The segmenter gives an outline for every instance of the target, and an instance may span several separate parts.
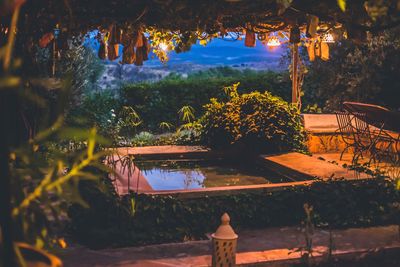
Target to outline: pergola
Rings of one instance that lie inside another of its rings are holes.
[[[0,60],[2,64],[0,74],[0,124],[2,128],[0,134],[0,223],[3,233],[5,255],[13,255],[13,247],[11,235],[11,215],[10,174],[9,169],[10,149],[17,146],[21,142],[16,123],[18,115],[17,106],[19,99],[15,89],[29,84],[29,78],[34,77],[35,65],[34,54],[40,40],[46,45],[53,45],[53,55],[57,47],[53,36],[48,43],[43,37],[48,33],[64,35],[65,39],[81,42],[83,35],[95,29],[108,31],[112,24],[126,31],[144,29],[149,32],[151,40],[156,47],[163,41],[173,41],[176,51],[185,51],[198,40],[205,42],[210,39],[230,33],[245,33],[249,36],[246,44],[251,44],[256,36],[268,39],[271,33],[280,31],[286,33],[293,49],[292,80],[292,102],[298,103],[299,97],[298,58],[297,48],[304,38],[314,39],[329,31],[337,31],[341,36],[345,35],[356,42],[362,42],[367,37],[367,33],[373,34],[400,24],[400,5],[398,0],[379,1],[341,0],[334,1],[306,0],[2,0],[0,4]]]
[[[349,38],[359,43],[367,38],[367,33],[375,33],[399,25],[400,7],[397,0],[385,1],[348,1],[344,0],[332,1],[306,0],[145,0],[65,0],[61,1],[47,0],[38,0],[25,2],[21,7],[17,31],[17,52],[27,51],[28,55],[34,48],[35,43],[49,33],[61,33],[68,38],[83,35],[92,30],[110,31],[111,24],[126,32],[138,29],[149,32],[153,50],[161,59],[165,60],[165,52],[158,48],[166,42],[172,44],[172,48],[179,52],[187,50],[198,40],[205,42],[213,38],[246,33],[245,45],[252,46],[256,38],[266,42],[271,38],[283,38],[291,44],[292,54],[291,74],[292,84],[292,103],[300,105],[300,91],[303,75],[299,62],[298,45],[306,45],[317,42],[317,47],[326,33],[331,33],[337,38]],[[4,3],[3,12],[24,2],[8,0]],[[2,29],[9,27],[10,18],[6,16],[1,19]]]

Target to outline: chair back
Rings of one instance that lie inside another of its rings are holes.
[[[355,135],[355,142],[359,145],[365,146],[369,146],[373,141],[373,137],[371,131],[371,127],[367,122],[367,117],[365,113],[357,112],[352,112],[353,117],[354,115]]]
[[[355,130],[352,120],[353,122],[353,117],[347,112],[337,111],[339,112],[335,112],[338,124],[338,130],[342,137],[345,143],[353,143],[355,136]]]

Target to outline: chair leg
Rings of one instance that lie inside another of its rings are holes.
[[[349,147],[347,146],[346,148],[342,150],[340,157],[340,160],[342,160],[343,156],[345,151],[348,150]]]

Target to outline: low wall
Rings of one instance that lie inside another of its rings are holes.
[[[307,146],[310,153],[328,153],[341,152],[347,147],[338,131],[338,125],[337,120],[335,114],[302,114],[305,129],[308,135],[308,141]]]
[[[320,153],[340,153],[345,149],[347,145],[346,144],[343,140],[340,134],[336,133],[322,133],[308,132],[308,138],[307,143],[308,151],[313,154]],[[349,148],[348,152],[351,152],[351,148]]]

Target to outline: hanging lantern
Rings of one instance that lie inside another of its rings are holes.
[[[53,31],[54,31],[53,35],[54,33],[54,39],[58,40],[57,39],[59,38],[60,34],[60,29],[58,24],[57,24]]]
[[[281,43],[278,37],[274,36],[270,36],[272,37],[269,37],[266,46],[272,48],[277,47],[281,45]]]
[[[308,20],[306,32],[306,36],[309,37],[314,38],[316,35],[318,27],[319,22],[319,18],[313,15],[308,15],[307,18]]]
[[[328,43],[325,42],[321,42],[321,56],[320,56],[323,61],[328,61],[329,59],[329,47]]]
[[[330,33],[326,33],[322,35],[322,37],[321,41],[324,43],[334,43],[335,41],[333,35]]]
[[[315,43],[314,39],[311,39],[306,42],[306,46],[309,58],[309,61],[312,62],[315,60]]]
[[[267,37],[268,36],[264,33],[258,33],[257,35],[257,39],[260,41],[265,41]]]

